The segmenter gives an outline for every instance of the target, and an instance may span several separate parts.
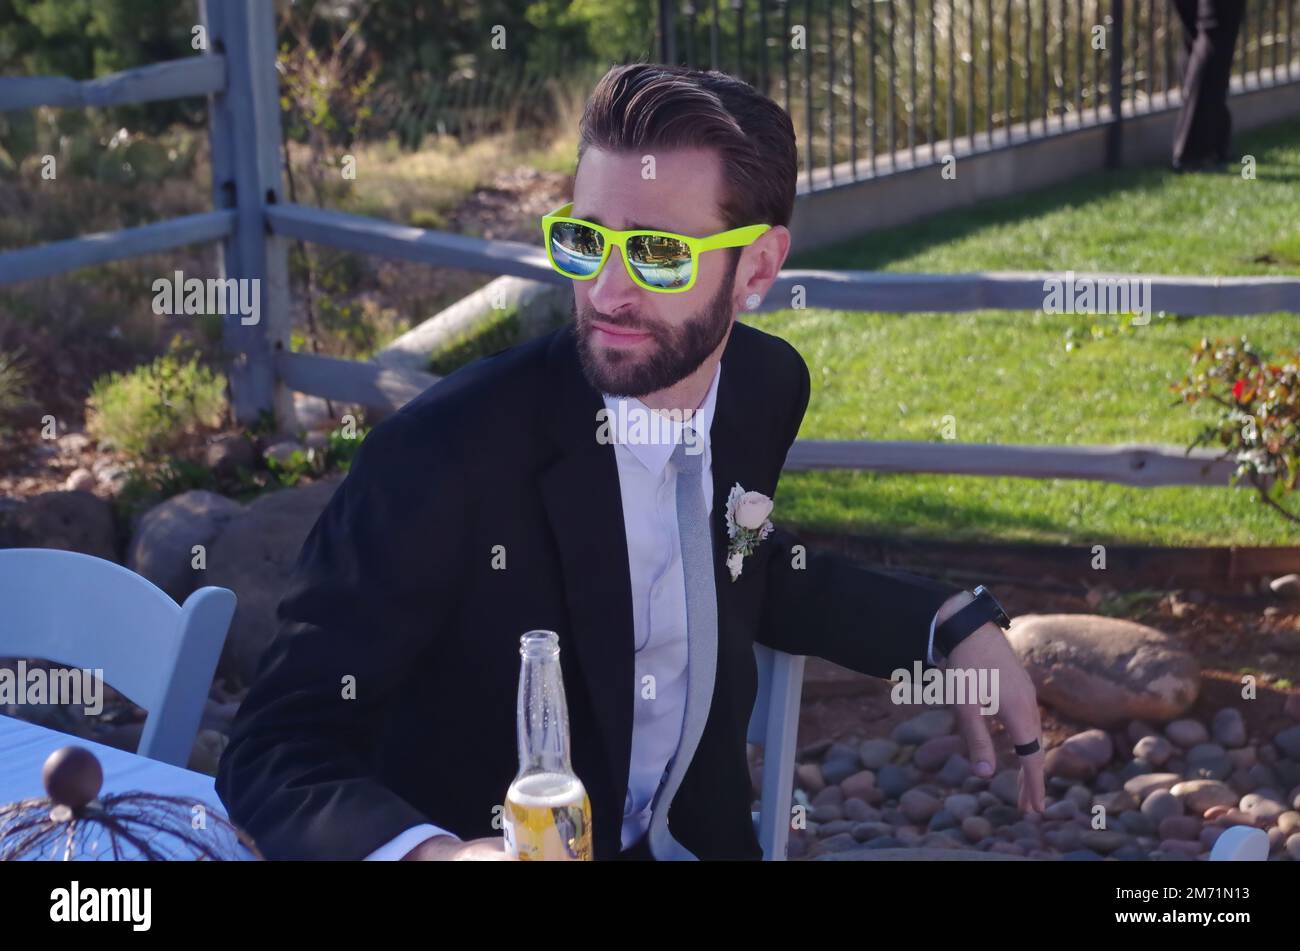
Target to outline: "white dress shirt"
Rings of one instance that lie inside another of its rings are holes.
[[[637,399],[604,396],[610,436],[614,441],[626,535],[633,612],[635,701],[628,785],[621,836],[624,849],[645,835],[651,818],[651,803],[681,738],[687,690],[687,611],[676,509],[676,471],[669,461],[682,435],[683,422],[649,409]],[[713,498],[710,428],[714,413],[721,368],[719,364],[705,399],[689,421],[703,453],[701,479],[706,508],[711,515]],[[428,837],[453,834],[430,823],[411,828],[367,857],[371,860],[398,859]],[[927,656],[934,663],[932,619]]]

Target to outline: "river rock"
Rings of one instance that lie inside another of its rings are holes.
[[[1216,742],[1226,748],[1236,748],[1244,746],[1247,740],[1245,721],[1241,713],[1237,709],[1229,707],[1219,710],[1214,716],[1211,723],[1211,733]]]
[[[1150,773],[1134,777],[1125,782],[1123,788],[1127,791],[1139,802],[1144,802],[1147,797],[1157,790],[1168,790],[1184,779],[1181,775],[1174,773]]]
[[[1170,792],[1184,801],[1184,805],[1192,812],[1201,814],[1215,806],[1235,806],[1239,800],[1238,795],[1224,783],[1215,780],[1197,779],[1178,783],[1171,788]]]
[[[1184,749],[1189,749],[1208,740],[1209,735],[1204,724],[1197,720],[1188,718],[1175,720],[1166,725],[1165,730],[1166,736],[1175,744]]]
[[[859,798],[865,801],[869,801],[876,786],[874,774],[868,770],[859,770],[842,781],[840,785],[844,795],[849,798]]]
[[[1160,823],[1165,819],[1182,815],[1184,811],[1184,803],[1165,788],[1159,788],[1150,792],[1143,800],[1140,808],[1142,813],[1156,823]]]
[[[1200,668],[1193,655],[1171,637],[1154,628],[1126,620],[1090,615],[1026,615],[1016,616],[1007,635],[1037,687],[1038,699],[1071,719],[1106,728],[1134,718],[1165,722],[1180,715],[1195,701],[1199,687]]]
[[[118,558],[117,534],[111,504],[85,491],[54,491],[39,494],[0,515],[0,548],[19,547],[54,549],[77,552],[116,562]]]
[[[955,715],[945,707],[925,711],[897,725],[890,736],[894,741],[902,745],[918,745],[932,739],[952,733],[955,723]]]
[[[1132,750],[1134,757],[1148,762],[1157,767],[1164,765],[1173,754],[1173,746],[1165,737],[1152,734],[1143,737],[1137,741]]]
[[[147,578],[179,603],[197,588],[205,584],[206,571],[193,568],[195,558],[194,545],[209,549],[213,540],[230,520],[244,510],[242,505],[218,494],[203,490],[191,490],[172,497],[149,509],[139,520],[128,550],[127,567]]]
[[[338,479],[325,479],[307,486],[280,490],[257,498],[223,527],[208,549],[206,584],[230,588],[239,601],[217,671],[245,685],[254,679],[259,658],[278,630],[276,610],[305,539],[338,485]]]
[[[1295,760],[1300,760],[1300,724],[1282,730],[1274,736],[1273,742],[1286,757]]]
[[[923,771],[929,773],[936,772],[946,763],[950,756],[961,753],[965,748],[965,742],[960,735],[945,735],[928,740],[921,744],[914,753],[913,764]]]
[[[877,770],[889,763],[898,752],[900,746],[892,740],[884,738],[866,739],[859,747],[859,758],[863,767],[870,770]]]

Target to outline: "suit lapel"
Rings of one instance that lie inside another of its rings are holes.
[[[747,474],[741,420],[743,370],[737,364],[735,345],[730,344],[724,352],[714,415],[710,430],[711,464],[713,491],[711,526],[714,543],[715,575],[719,616],[718,627],[720,637],[725,636],[727,619],[737,590],[726,566],[729,542],[726,527],[727,500],[733,486],[738,483],[747,489],[754,488]]]

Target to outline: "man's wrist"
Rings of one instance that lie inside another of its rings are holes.
[[[439,834],[428,838],[417,845],[401,858],[405,860],[441,860],[449,858],[464,842],[451,834]]]
[[[950,656],[958,645],[987,626],[1000,629],[1009,626],[1009,618],[997,600],[988,589],[981,585],[972,592],[960,592],[943,605],[937,613],[933,643],[945,656]]]

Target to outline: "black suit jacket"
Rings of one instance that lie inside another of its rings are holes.
[[[346,478],[309,534],[280,608],[281,630],[262,658],[257,679],[241,706],[219,768],[216,787],[232,818],[251,833],[269,858],[360,859],[414,824],[431,821],[465,838],[501,834],[496,815],[518,767],[515,716],[520,634],[539,627],[559,632],[574,765],[591,798],[596,859],[617,855],[629,768],[634,702],[634,644],[628,559],[614,447],[594,438],[603,397],[581,375],[571,326],[469,365],[431,388],[369,433]],[[778,477],[807,407],[810,377],[801,356],[782,340],[736,323],[724,353],[711,435],[718,632],[717,673],[705,732],[671,807],[668,822],[675,838],[702,859],[758,859],[745,738],[756,689],[754,641],[791,653],[814,655],[881,678],[924,657],[932,615],[958,588],[913,575],[866,570],[839,556],[807,552],[805,568],[791,549],[798,540],[779,528],[748,557],[735,583],[726,569],[725,505],[734,483],[775,497]],[[493,568],[494,553],[503,551],[505,567]]]

